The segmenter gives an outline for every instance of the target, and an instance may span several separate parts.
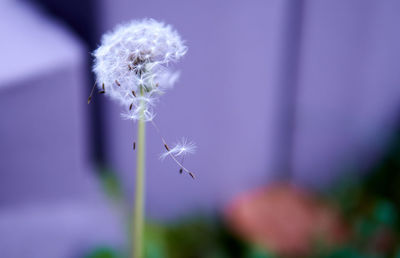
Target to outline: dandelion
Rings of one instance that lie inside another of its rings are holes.
[[[140,21],[134,21],[127,24],[118,26],[115,30],[103,36],[101,46],[94,52],[95,62],[93,70],[96,75],[97,81],[103,83],[98,87],[113,99],[120,102],[127,110],[133,102],[135,114],[147,113],[145,120],[154,118],[153,110],[150,107],[151,105],[148,100],[157,98],[168,89],[172,87],[179,77],[179,73],[171,70],[169,66],[170,62],[175,62],[185,55],[187,48],[177,32],[169,26],[151,19],[147,19]],[[134,91],[140,94],[143,98],[132,98],[130,93]],[[133,120],[139,120],[143,117],[139,116],[129,116]],[[100,86],[104,84],[104,88]]]
[[[179,166],[181,174],[184,171],[194,178],[194,174],[183,166],[176,158],[195,152],[196,146],[184,137],[170,150],[165,140],[161,135],[160,131],[153,120],[155,116],[154,108],[160,96],[173,86],[179,78],[179,72],[172,70],[170,64],[176,62],[186,54],[187,48],[178,33],[170,26],[152,19],[145,19],[118,26],[114,31],[104,35],[101,41],[101,45],[93,52],[94,62],[93,70],[96,76],[96,82],[101,93],[120,103],[124,110],[121,114],[122,119],[138,122],[138,139],[133,144],[133,150],[137,150],[137,157],[134,219],[133,224],[134,258],[143,258],[144,204],[144,179],[145,157],[145,123],[150,121],[161,138],[163,144],[169,150],[160,156],[163,159],[168,156]],[[94,86],[88,99],[88,105],[92,100]]]

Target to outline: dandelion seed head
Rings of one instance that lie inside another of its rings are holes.
[[[129,93],[133,91],[144,97],[155,98],[175,84],[179,74],[170,69],[169,63],[177,61],[187,53],[187,48],[180,36],[171,26],[151,19],[144,19],[117,26],[116,29],[106,34],[102,37],[101,44],[93,53],[95,59],[93,68],[99,87],[104,83],[105,94],[118,101],[127,108],[133,103],[134,110],[129,112],[129,115],[123,113],[122,118],[136,120],[141,119],[141,116],[136,116],[141,111],[146,114],[146,121],[151,120],[154,116],[151,106],[147,101],[140,109],[139,101],[143,99],[133,97]]]

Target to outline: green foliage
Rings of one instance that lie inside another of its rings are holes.
[[[116,201],[121,201],[123,197],[121,185],[119,179],[118,179],[115,171],[113,171],[106,167],[100,167],[99,170],[99,178],[102,185],[102,187],[105,193],[112,199]]]
[[[244,257],[247,258],[276,258],[276,256],[271,253],[270,253],[263,249],[258,248],[258,247],[251,246],[249,247],[248,247],[246,252],[245,253]]]
[[[118,251],[112,248],[104,246],[103,246],[95,248],[93,251],[92,251],[83,257],[88,258],[119,258],[123,257],[118,253]]]
[[[150,225],[147,229],[146,253],[149,258],[165,257],[184,258],[201,258],[205,257],[210,258],[241,257],[240,254],[243,251],[242,244],[229,233],[220,221],[202,217],[198,218],[194,217],[180,222],[171,224],[166,226],[162,226],[155,224]]]

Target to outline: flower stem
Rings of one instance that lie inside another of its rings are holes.
[[[144,205],[145,171],[145,122],[143,118],[138,120],[137,150],[136,182],[135,197],[135,202],[133,222],[133,258],[143,258],[144,236]],[[144,103],[140,104],[144,106]]]

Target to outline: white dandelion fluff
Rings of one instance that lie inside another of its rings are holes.
[[[180,74],[170,70],[169,63],[177,61],[187,53],[187,48],[178,33],[170,26],[152,19],[145,19],[140,21],[133,21],[127,24],[118,26],[115,30],[104,35],[101,41],[101,45],[93,53],[95,59],[93,68],[99,88],[107,95],[113,99],[119,101],[128,111],[122,114],[122,118],[134,120],[142,119],[146,121],[150,121],[155,117],[152,108],[156,98],[160,96],[165,90],[173,86]]]
[[[164,159],[170,155],[172,155],[175,157],[183,157],[188,154],[192,154],[195,153],[197,147],[196,146],[194,142],[188,141],[188,139],[187,138],[183,138],[175,144],[173,148],[168,147],[167,151],[160,155],[160,159]]]

